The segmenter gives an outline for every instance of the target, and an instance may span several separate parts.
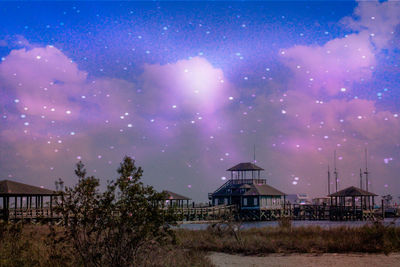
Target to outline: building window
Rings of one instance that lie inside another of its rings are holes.
[[[262,207],[266,207],[267,205],[267,201],[265,197],[262,197],[261,200],[261,205]]]
[[[225,200],[224,203],[226,205],[228,205],[228,198],[223,199]]]
[[[258,206],[258,198],[254,198],[254,206]]]
[[[243,205],[246,206],[247,206],[248,202],[247,204],[247,198],[243,198]]]
[[[214,206],[217,206],[218,204],[218,199],[216,198],[214,198]]]

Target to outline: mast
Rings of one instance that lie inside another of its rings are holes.
[[[368,183],[369,185],[368,177],[369,171],[368,173],[367,162],[368,164],[367,159],[367,150],[365,147],[365,171],[364,173],[366,177],[366,190],[368,193]]]
[[[328,197],[330,194],[330,172],[329,163],[328,166]]]
[[[360,189],[362,189],[363,188],[362,183],[362,170],[360,167]]]
[[[334,171],[335,179],[336,189],[336,193],[338,190],[338,173],[336,167],[336,150],[334,150]]]

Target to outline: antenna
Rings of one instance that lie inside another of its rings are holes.
[[[330,194],[330,168],[328,163],[328,197]]]
[[[338,173],[336,167],[336,150],[334,150],[334,171],[335,177],[336,189],[336,193],[338,190]]]
[[[366,177],[366,190],[368,193],[368,183],[369,185],[368,178],[368,174],[369,174],[367,166],[368,161],[367,160],[367,150],[365,147],[365,171],[364,173]]]
[[[362,171],[360,167],[360,189],[362,189],[363,188],[362,183]]]
[[[255,165],[256,161],[256,146],[254,143],[254,148],[253,152],[254,152],[253,162]]]

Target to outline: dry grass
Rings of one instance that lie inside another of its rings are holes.
[[[288,225],[284,225],[280,227],[258,228],[246,230],[239,230],[233,227],[222,227],[196,231],[188,230],[176,230],[177,244],[163,247],[155,245],[141,255],[138,265],[143,266],[214,266],[206,256],[208,252],[212,251],[230,253],[238,253],[248,255],[262,255],[270,253],[345,253],[354,252],[381,253],[400,252],[400,227],[384,226],[379,224],[356,228],[342,227],[327,229],[316,227],[299,227],[293,228]],[[22,226],[18,224],[8,225],[0,224],[0,266],[82,266],[72,247],[62,239],[62,228],[56,228],[52,232],[47,225],[26,225]]]
[[[61,227],[52,232],[48,225],[35,225],[29,224],[25,225],[15,224],[0,224],[0,266],[10,267],[29,266],[83,266],[73,249],[69,244],[63,241]],[[206,267],[213,266],[211,262],[206,256],[207,252],[190,249],[184,249],[171,245],[162,247],[154,244],[151,249],[142,254],[136,266],[193,266]]]
[[[376,253],[400,252],[400,227],[386,227],[380,224],[356,228],[342,227],[328,229],[324,229],[320,227],[304,227],[292,228],[290,227],[258,228],[247,230],[242,230],[240,234],[240,241],[235,237],[238,235],[228,231],[227,232],[216,235],[212,229],[199,231],[179,230],[177,232],[178,242],[182,248],[204,251],[212,251],[230,253],[241,253],[247,255],[259,255],[271,253],[346,253],[353,252]]]

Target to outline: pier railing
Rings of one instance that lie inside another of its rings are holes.
[[[232,184],[266,184],[266,179],[260,179],[262,178],[256,179],[253,178],[249,179],[231,179]]]
[[[0,218],[7,218],[10,220],[21,220],[44,219],[56,219],[61,218],[61,215],[57,213],[52,209],[48,207],[44,207],[46,208],[35,208],[31,209],[27,208],[14,209],[12,208],[7,210],[3,209],[0,209]]]

